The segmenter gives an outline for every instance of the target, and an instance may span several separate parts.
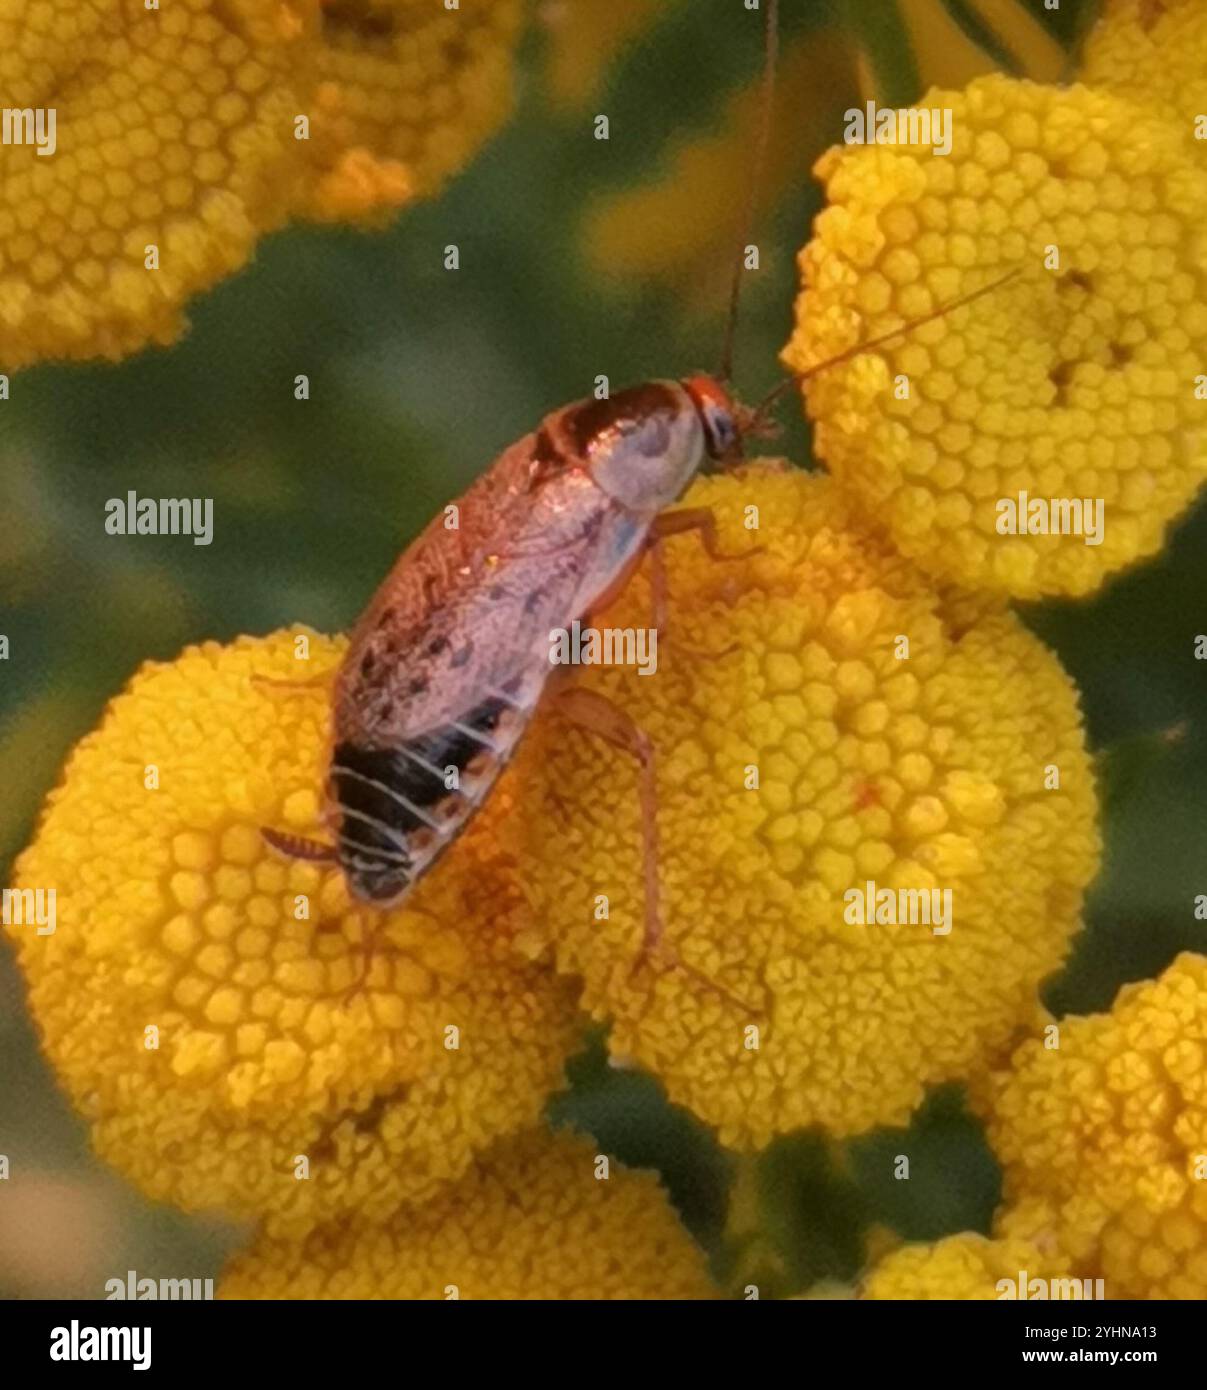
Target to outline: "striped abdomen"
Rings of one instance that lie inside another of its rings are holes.
[[[337,743],[333,752],[328,785],[340,864],[353,894],[382,907],[396,903],[454,839],[482,802],[512,754],[528,723],[532,706],[517,698],[518,679],[482,701],[462,718],[389,747],[373,747],[346,740]]]

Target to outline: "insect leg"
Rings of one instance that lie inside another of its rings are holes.
[[[658,802],[655,751],[652,739],[626,712],[601,693],[578,686],[570,686],[556,695],[557,707],[571,722],[636,758],[638,762],[643,838],[644,921],[642,946],[630,974],[635,974],[642,964],[660,954],[669,968],[681,970],[706,988],[719,994],[744,1011],[758,1013],[751,1005],[681,961],[673,945],[664,939],[659,907],[659,846],[657,816]]]
[[[355,982],[349,987],[344,996],[345,1006],[354,998],[366,989],[373,961],[375,956],[384,917],[376,922],[368,931],[361,950],[362,958],[361,970]]]
[[[690,657],[698,659],[717,659],[730,654],[737,649],[738,644],[734,643],[716,651],[711,651],[684,643],[668,636],[669,600],[669,589],[661,540],[648,541],[646,551],[650,561],[650,579],[652,608],[652,625],[658,635],[658,641],[670,641],[675,648]]]
[[[579,686],[571,686],[558,694],[558,709],[573,723],[636,758],[640,766],[639,788],[643,823],[644,919],[643,952],[650,953],[661,943],[662,933],[659,910],[657,795],[654,745],[648,734],[606,696]]]
[[[652,610],[652,626],[658,633],[660,641],[666,637],[669,623],[669,589],[666,571],[665,559],[660,541],[652,540],[648,542],[648,552],[650,564],[650,583]]]
[[[719,659],[731,654],[739,648],[735,642],[715,651],[695,647],[668,636],[669,590],[661,538],[647,539],[646,551],[650,561],[650,580],[652,607],[652,625],[658,634],[659,641],[669,641],[687,656],[699,659]],[[712,512],[701,509],[706,517],[712,518]],[[728,559],[745,558],[735,555],[722,557]]]
[[[303,860],[311,862],[337,862],[338,854],[334,846],[286,832],[277,831],[267,827],[261,827],[260,832],[263,839],[269,846],[287,858]]]
[[[740,552],[725,552],[720,550],[718,543],[716,516],[710,508],[683,508],[660,513],[651,524],[647,535],[652,544],[672,536],[693,531],[697,533],[710,559],[720,562],[743,560],[762,552],[763,546],[752,547]]]
[[[311,862],[338,863],[338,853],[336,847],[285,832],[276,831],[266,827],[261,827],[261,835],[268,845],[287,857]],[[371,928],[361,949],[362,959],[361,968],[357,979],[344,995],[346,1003],[364,990],[368,980],[378,941],[380,922]]]

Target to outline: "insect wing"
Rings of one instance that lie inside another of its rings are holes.
[[[363,897],[395,902],[446,848],[473,813],[515,749],[550,671],[549,632],[576,617],[584,588],[601,570],[612,572],[606,551],[626,524],[582,470],[567,469],[532,487],[531,437],[508,451],[460,503],[460,525],[451,532],[434,523],[407,551],[370,606],[355,634],[340,679],[329,789],[340,813],[339,839],[344,866]]]

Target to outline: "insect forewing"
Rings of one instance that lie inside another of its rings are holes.
[[[533,481],[534,435],[529,435],[507,450],[487,474],[460,501],[454,529],[439,516],[405,552],[355,631],[341,676],[337,710],[337,733],[379,747],[412,738],[462,718],[485,698],[500,692],[531,704],[548,672],[549,632],[579,617],[585,582],[595,570],[601,539],[613,548],[624,522],[581,469]],[[640,542],[640,527],[628,524],[634,546]]]
[[[548,657],[550,629],[565,627],[640,546],[646,526],[598,490],[586,469],[541,457],[541,432],[519,440],[463,498],[450,528],[440,516],[405,552],[355,631],[337,683],[334,740],[328,791],[338,816],[338,853],[357,896],[381,903],[399,901],[471,817],[517,745],[551,669]]]

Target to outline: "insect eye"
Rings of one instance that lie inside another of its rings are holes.
[[[713,402],[706,402],[702,412],[708,452],[715,459],[720,459],[729,453],[737,439],[737,427],[732,413],[727,409]]]

